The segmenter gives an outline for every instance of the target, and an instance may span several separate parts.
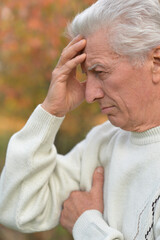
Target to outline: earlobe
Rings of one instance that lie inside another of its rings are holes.
[[[153,81],[155,84],[160,82],[160,46],[159,46],[153,50],[152,61],[152,69]]]

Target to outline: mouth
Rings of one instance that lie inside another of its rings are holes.
[[[113,113],[113,112],[115,108],[115,106],[106,106],[108,107],[103,107],[101,108],[101,112],[108,115]]]

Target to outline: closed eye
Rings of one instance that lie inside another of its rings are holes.
[[[96,76],[97,77],[102,75],[106,72],[102,71],[94,71],[94,73]]]

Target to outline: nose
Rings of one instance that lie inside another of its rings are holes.
[[[101,85],[97,79],[91,78],[88,77],[86,83],[85,94],[85,98],[88,103],[93,103],[95,101],[104,97],[104,92]]]

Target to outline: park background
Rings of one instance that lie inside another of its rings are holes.
[[[94,2],[94,0],[5,0],[0,0],[0,173],[4,165],[8,141],[12,134],[22,128],[32,112],[39,103],[42,103],[46,95],[49,85],[53,68],[55,67],[59,56],[62,50],[68,42],[64,34],[65,28],[69,21],[71,21],[76,14],[84,9]],[[56,145],[59,152],[63,154],[67,152],[78,142],[85,137],[86,134],[92,127],[105,121],[107,117],[101,114],[96,103],[89,105],[84,102],[81,106],[67,115],[63,123],[56,139]],[[69,240],[73,239],[71,235],[59,225],[54,229],[49,231],[31,234],[22,234],[0,225],[0,240]],[[77,74],[79,79],[84,79],[79,70]]]

